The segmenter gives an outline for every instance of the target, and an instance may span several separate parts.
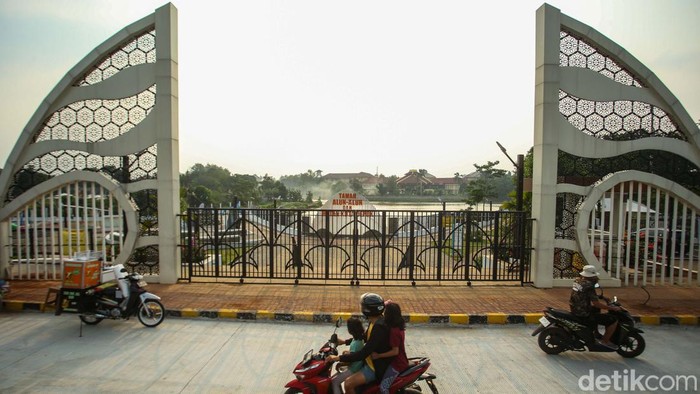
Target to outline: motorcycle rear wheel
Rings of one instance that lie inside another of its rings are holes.
[[[567,342],[569,335],[565,329],[554,326],[550,326],[543,330],[538,337],[538,346],[546,353],[552,355],[558,354],[566,350],[565,343]]]
[[[79,317],[82,322],[88,325],[96,325],[100,323],[103,319],[103,318],[96,317],[95,315],[80,315]]]
[[[155,327],[162,323],[165,317],[165,309],[161,302],[157,300],[153,299],[148,299],[139,307],[138,314],[138,319],[144,326],[149,327]]]
[[[617,353],[623,357],[628,358],[633,358],[641,354],[645,349],[645,341],[643,337],[639,333],[635,332],[631,332],[619,345]]]

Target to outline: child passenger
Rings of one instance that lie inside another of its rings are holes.
[[[364,345],[363,339],[364,333],[364,328],[361,320],[356,317],[350,317],[347,321],[347,329],[352,338],[352,340],[349,346],[349,352],[358,352]],[[356,372],[362,369],[364,362],[362,360],[351,363],[347,369],[334,376],[332,380],[332,389],[334,394],[342,394],[341,383],[350,376]],[[343,352],[347,353],[348,351]]]
[[[380,392],[383,394],[388,394],[391,386],[393,382],[399,374],[401,372],[408,368],[408,361],[405,349],[405,322],[401,313],[400,305],[391,301],[387,301],[384,314],[385,323],[390,329],[390,342],[391,350],[382,354],[372,353],[372,359],[394,357],[393,361],[387,369],[380,384]]]

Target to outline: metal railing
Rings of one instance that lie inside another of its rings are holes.
[[[415,283],[419,281],[461,281],[469,284],[473,281],[518,281],[522,284],[530,281],[530,224],[525,212],[437,211],[372,211],[190,208],[180,219],[182,256],[181,279],[190,280],[196,277],[239,278],[242,283],[247,278],[288,279],[298,283],[302,280],[338,280],[358,284],[362,281],[394,281]]]

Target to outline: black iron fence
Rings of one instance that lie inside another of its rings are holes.
[[[530,224],[525,212],[478,211],[372,211],[190,208],[180,219],[182,256],[181,279],[190,280],[194,277],[237,278],[242,282],[247,278],[287,279],[295,281],[338,280],[358,284],[363,281],[399,281],[415,283],[419,281],[461,281],[469,284],[473,281],[530,281]]]

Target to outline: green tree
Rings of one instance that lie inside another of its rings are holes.
[[[498,195],[498,186],[502,181],[504,177],[508,174],[505,170],[494,168],[500,163],[497,161],[496,162],[489,161],[483,165],[473,164],[479,174],[478,178],[472,181],[466,186],[467,198],[466,202],[471,205],[476,205],[488,201],[493,201]]]
[[[259,187],[261,196],[263,200],[267,201],[271,201],[275,199],[288,200],[288,189],[281,182],[276,180],[270,176],[266,174],[260,183]]]
[[[193,207],[198,207],[203,204],[205,207],[209,206],[213,204],[212,199],[212,194],[210,189],[205,186],[201,185],[196,185],[188,194],[188,199],[187,197],[188,206]]]
[[[331,186],[331,194],[335,194],[348,189],[348,185],[345,182],[341,181],[335,181]]]
[[[297,202],[302,201],[302,195],[300,191],[298,190],[289,190],[287,196],[287,201],[295,201]]]
[[[51,178],[52,177],[36,169],[33,165],[30,165],[22,169],[15,174],[14,182],[9,190],[9,195],[12,199],[16,197],[35,186],[38,185]]]
[[[508,195],[509,199],[502,204],[501,208],[505,210],[516,210],[517,206],[517,197],[516,193],[517,183],[517,173],[512,176],[513,190]],[[524,158],[524,178],[532,178],[533,154],[533,148],[530,148]],[[523,192],[523,209],[527,212],[531,211],[532,201],[532,192]]]
[[[488,180],[481,178],[471,181],[466,187],[467,197],[466,202],[467,204],[475,206],[486,201],[486,200],[492,196],[495,196],[495,194],[493,186]]]
[[[398,195],[398,188],[397,183],[398,177],[394,175],[387,177],[381,174],[380,178],[380,182],[376,185],[377,191],[379,195]]]
[[[350,186],[351,190],[358,194],[362,194],[364,193],[364,189],[361,182],[358,179],[354,178],[350,180]]]

